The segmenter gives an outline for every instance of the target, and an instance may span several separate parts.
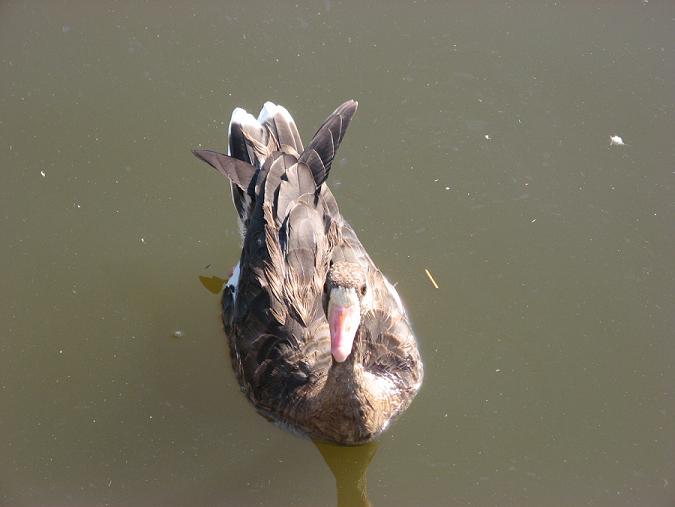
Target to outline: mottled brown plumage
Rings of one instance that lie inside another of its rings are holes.
[[[423,367],[407,315],[396,292],[370,258],[350,225],[344,220],[325,181],[336,152],[358,103],[349,100],[335,110],[319,129],[304,151],[295,124],[286,110],[267,102],[258,120],[237,108],[230,127],[229,151],[232,157],[201,149],[194,154],[229,177],[244,239],[240,261],[223,294],[223,323],[228,336],[234,370],[243,391],[261,414],[285,427],[314,438],[350,445],[370,441],[387,428],[391,420],[408,406],[422,383]],[[358,301],[360,320],[350,353],[344,362],[337,362],[331,354],[331,333],[326,313],[331,289],[340,286]]]

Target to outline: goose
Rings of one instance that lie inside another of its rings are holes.
[[[228,155],[203,148],[192,153],[228,178],[243,244],[240,258],[224,288],[222,299],[222,318],[235,374],[242,390],[261,415],[287,429],[313,439],[344,445],[359,445],[375,440],[411,403],[423,381],[423,365],[409,318],[396,289],[376,266],[348,222],[342,217],[335,199],[326,183],[336,153],[359,103],[351,99],[339,106],[322,124],[305,149],[291,114],[283,107],[267,101],[257,118],[240,108],[234,109],[228,131]]]

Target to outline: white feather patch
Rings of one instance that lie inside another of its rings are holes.
[[[261,125],[255,117],[242,108],[238,107],[233,110],[230,122],[228,126],[228,155],[231,155],[229,144],[229,139],[231,135],[231,128],[234,123],[241,125],[242,127],[247,126],[251,126],[260,129]]]
[[[272,118],[277,114],[280,114],[286,121],[290,123],[294,123],[293,119],[289,112],[282,106],[274,104],[273,102],[268,101],[264,103],[259,115],[258,120],[259,124],[264,124],[268,120]]]
[[[264,104],[260,112],[258,118],[258,123],[263,124],[268,120],[273,117],[276,113],[278,106],[270,101],[264,102]]]
[[[240,263],[238,262],[235,266],[232,274],[227,283],[227,285],[231,288],[233,295],[233,301],[236,301],[238,291],[238,287],[240,272]]]
[[[238,107],[233,110],[229,127],[228,128],[228,136],[231,131],[231,126],[233,123],[237,123],[243,126],[252,126],[256,128],[260,128],[261,126],[258,120],[251,114],[242,108]]]

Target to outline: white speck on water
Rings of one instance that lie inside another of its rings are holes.
[[[617,135],[610,135],[610,146],[627,146],[621,137]]]
[[[184,332],[181,330],[176,330],[173,332],[173,336],[176,338],[183,338],[184,336]]]
[[[141,243],[145,243],[145,240],[142,236],[140,239]]]
[[[489,134],[485,134],[484,137],[487,140],[491,140],[491,138]]]
[[[495,372],[499,373],[499,372],[503,371],[499,368],[498,368],[494,370],[496,371]]]
[[[77,209],[81,208],[81,205],[79,203],[73,203],[74,207],[79,208]]]
[[[41,170],[40,173],[43,178],[46,177],[46,174],[44,170]]]
[[[61,348],[59,351],[59,354],[63,354],[63,350]]]
[[[451,187],[447,186],[445,188],[446,192],[447,191],[451,189]]]
[[[536,222],[536,218],[535,218],[531,220],[531,224],[532,223]]]

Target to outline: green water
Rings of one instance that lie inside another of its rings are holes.
[[[337,505],[418,506],[672,506],[675,501],[675,143],[675,4],[667,1],[571,2],[277,2],[102,2],[33,0],[0,2],[0,257],[4,304],[0,305],[0,501],[2,507]],[[200,284],[199,277],[226,276],[238,258],[238,234],[225,180],[189,154],[194,147],[223,148],[229,114],[236,105],[256,112],[266,99],[288,107],[306,140],[330,111],[348,97],[361,102],[329,179],[341,208],[380,267],[397,286],[413,317],[426,367],[425,386],[409,410],[375,447],[354,451],[323,449],[284,432],[258,416],[239,392],[229,365],[219,318],[218,298]],[[620,135],[627,146],[610,146],[610,135]]]

